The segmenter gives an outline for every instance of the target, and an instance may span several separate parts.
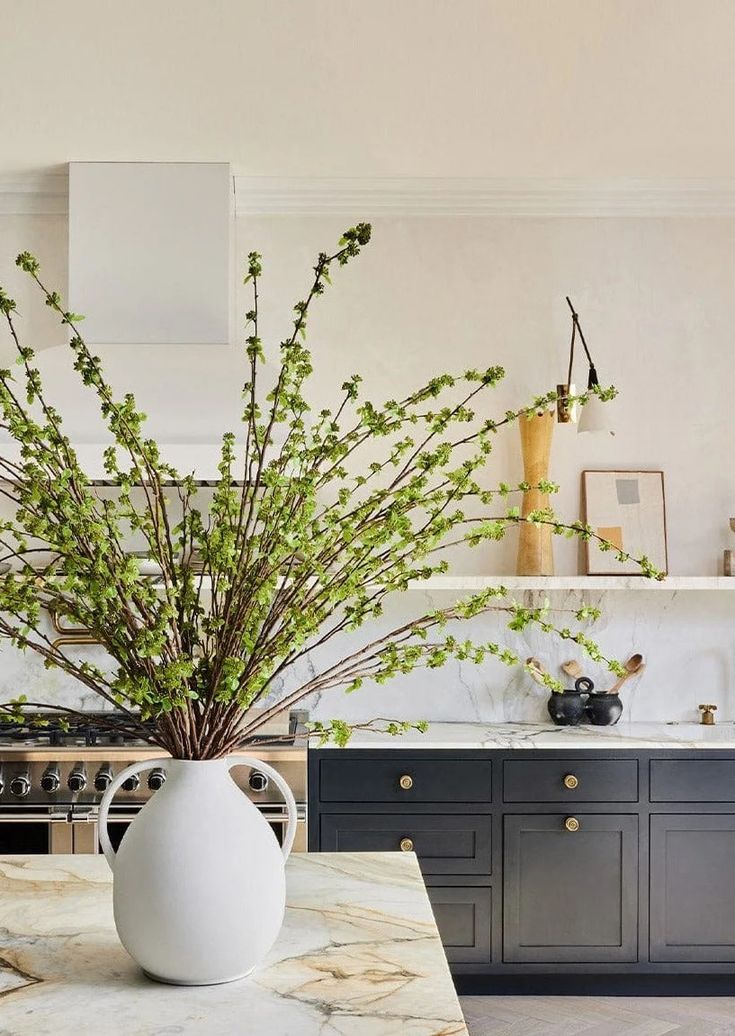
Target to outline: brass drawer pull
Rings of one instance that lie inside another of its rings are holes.
[[[574,817],[569,817],[564,820],[564,825],[567,831],[572,832],[577,832],[580,828],[580,823],[578,819]]]
[[[563,779],[563,783],[566,788],[572,790],[577,788],[579,784],[579,779],[573,774],[566,774]]]
[[[405,774],[400,777],[399,783],[402,790],[411,790],[413,786],[413,778],[409,775]]]
[[[400,848],[402,852],[412,852],[414,848],[414,844],[411,838],[407,837],[403,837],[400,842]]]

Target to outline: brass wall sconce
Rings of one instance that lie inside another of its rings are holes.
[[[605,405],[594,392],[595,387],[599,385],[598,375],[576,312],[570,299],[567,295],[566,300],[572,315],[572,327],[568,371],[566,383],[557,384],[557,422],[563,424],[576,423],[578,432],[599,431],[612,431],[609,413]],[[581,341],[588,364],[587,390],[590,394],[588,402],[581,408],[574,400],[576,390],[572,378],[575,350],[575,343],[578,335]]]

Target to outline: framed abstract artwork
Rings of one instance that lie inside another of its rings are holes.
[[[634,557],[645,555],[659,571],[668,572],[664,483],[663,471],[614,470],[610,471],[591,470],[582,472],[582,495],[584,519],[596,534]],[[634,561],[618,562],[614,551],[603,551],[595,540],[586,543],[586,571],[588,575],[642,575],[640,568]]]

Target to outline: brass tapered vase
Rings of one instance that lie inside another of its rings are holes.
[[[548,479],[552,440],[555,418],[553,410],[527,417],[521,417],[519,423],[524,474],[524,480],[534,486],[540,482]],[[519,540],[517,562],[517,575],[549,576],[554,574],[552,531],[550,526],[520,523],[519,528]],[[549,508],[549,495],[533,487],[523,493],[521,517],[526,517],[530,512]]]

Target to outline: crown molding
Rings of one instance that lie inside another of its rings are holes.
[[[608,179],[476,178],[268,178],[235,176],[236,212],[240,215],[340,215],[354,219],[387,216],[427,217],[438,216],[514,217],[698,217],[735,215],[735,179],[657,180],[612,178]]]
[[[41,172],[9,175],[0,175],[0,215],[10,214],[65,214],[68,210],[68,171]]]
[[[597,218],[714,217],[735,216],[735,178],[693,179],[474,178],[368,178],[256,177],[236,175],[234,179],[235,209],[238,216],[336,216],[349,218],[470,216],[475,217]],[[0,214],[65,214],[68,208],[68,176],[65,170],[0,176]]]

